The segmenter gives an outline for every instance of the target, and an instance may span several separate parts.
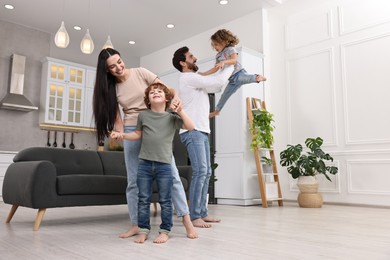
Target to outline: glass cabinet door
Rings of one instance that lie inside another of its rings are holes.
[[[64,91],[64,85],[62,84],[51,83],[49,87],[49,92],[48,113],[47,118],[49,121],[56,122],[60,122],[60,124],[63,120],[63,111]]]
[[[73,84],[82,85],[84,84],[85,70],[83,69],[78,68],[74,67],[69,67],[69,83]]]
[[[79,87],[69,86],[68,91],[69,96],[68,97],[68,107],[67,109],[68,113],[68,117],[67,119],[68,123],[73,124],[81,124],[82,122],[81,113],[82,115],[82,89]]]
[[[54,80],[65,81],[66,80],[65,71],[65,66],[59,64],[53,63],[51,63],[49,69],[49,78],[50,80]]]

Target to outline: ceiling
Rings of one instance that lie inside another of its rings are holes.
[[[205,31],[251,13],[262,8],[268,8],[278,4],[282,0],[229,0],[229,5],[220,5],[218,0],[93,0],[0,0],[0,20],[14,23],[49,33],[54,36],[63,20],[70,37],[70,44],[80,43],[88,27],[95,46],[95,51],[101,49],[110,34],[114,48],[123,51],[131,52],[132,56],[138,57],[146,55]],[[12,4],[16,9],[8,10],[4,8],[4,4]],[[175,29],[169,29],[165,27],[169,23],[175,24]],[[73,29],[74,24],[82,27],[81,32]],[[128,40],[134,40],[136,44],[130,45]],[[250,26],[242,29],[250,29]]]

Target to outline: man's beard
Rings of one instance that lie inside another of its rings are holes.
[[[195,63],[190,63],[186,61],[186,62],[188,69],[193,70],[191,71],[197,72],[199,68],[198,67]]]

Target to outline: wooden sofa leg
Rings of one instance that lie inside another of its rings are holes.
[[[36,217],[33,230],[36,231],[38,231],[40,224],[43,218],[44,214],[46,210],[46,208],[42,208],[40,209],[39,209]]]
[[[10,211],[6,220],[6,223],[10,223],[10,222],[14,215],[18,207],[18,205],[12,205],[12,207]]]
[[[153,216],[156,217],[157,215],[157,203],[155,202],[153,202],[153,206],[154,210]]]

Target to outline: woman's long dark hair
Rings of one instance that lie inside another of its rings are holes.
[[[108,69],[106,62],[109,57],[116,54],[120,55],[119,51],[109,48],[108,48],[101,51],[98,57],[95,85],[93,96],[93,111],[97,135],[98,142],[100,143],[104,141],[105,137],[109,135],[110,131],[114,129],[115,122],[117,115],[118,109],[118,105],[116,93],[116,77],[111,74]]]

